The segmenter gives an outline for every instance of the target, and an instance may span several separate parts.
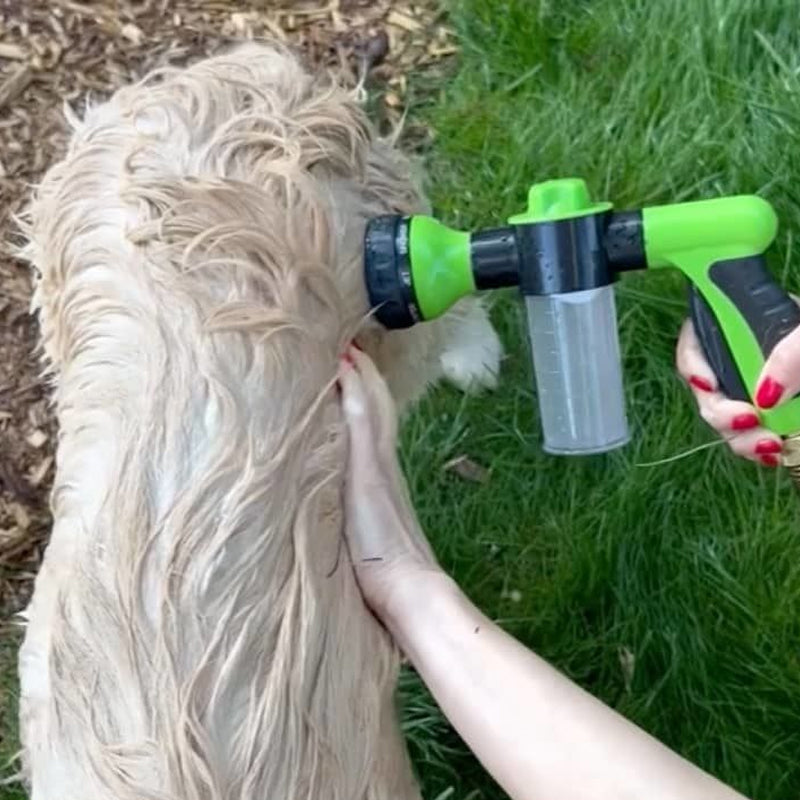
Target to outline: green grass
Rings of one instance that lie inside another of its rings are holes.
[[[569,460],[543,455],[520,307],[512,293],[499,298],[493,313],[509,352],[498,392],[475,400],[441,389],[412,417],[404,432],[404,458],[421,518],[445,567],[487,614],[586,688],[696,763],[758,800],[796,800],[800,774],[800,507],[785,477],[734,459],[720,446],[654,468],[644,466],[713,440],[673,372],[674,344],[686,307],[685,286],[677,275],[635,275],[621,282],[618,299],[632,445],[609,456]],[[596,196],[627,208],[741,192],[760,192],[776,206],[783,227],[770,264],[791,291],[800,289],[800,271],[793,256],[793,232],[800,228],[800,34],[795,3],[776,0],[558,0],[461,0],[450,7],[464,49],[458,73],[429,97],[422,93],[414,113],[436,130],[435,148],[429,155],[430,192],[440,218],[462,228],[496,225],[524,207],[528,184],[551,177],[584,176]],[[501,797],[454,735],[436,728],[442,722],[418,685],[406,689],[409,734],[428,798],[449,790],[455,798]],[[492,469],[490,484],[467,484],[441,469],[448,459],[463,452]],[[620,653],[634,657],[634,673],[626,678]]]
[[[17,697],[18,691],[16,679],[17,651],[20,637],[4,633],[0,639],[0,781],[12,772],[9,763],[15,755],[18,747],[17,714]],[[0,782],[0,799],[5,800],[22,800],[25,796],[17,787],[4,786]]]
[[[543,455],[520,308],[511,292],[499,298],[493,313],[509,352],[498,392],[474,400],[443,388],[425,401],[403,430],[404,459],[419,513],[443,564],[486,613],[585,687],[693,761],[757,800],[796,800],[800,771],[800,507],[784,477],[736,460],[719,446],[657,467],[641,467],[712,440],[672,370],[675,338],[685,311],[685,288],[677,275],[628,276],[618,290],[632,444],[610,456],[570,460]],[[577,174],[587,179],[595,195],[624,207],[742,192],[762,192],[777,208],[783,226],[771,264],[790,290],[800,290],[792,233],[800,229],[800,29],[794,0],[463,0],[452,3],[451,18],[461,37],[464,56],[452,81],[422,90],[414,114],[436,130],[435,148],[429,155],[430,191],[440,217],[458,227],[492,225],[523,208],[529,182]],[[427,799],[475,800],[502,796],[452,733],[415,676],[403,678],[404,724]],[[448,458],[464,453],[492,469],[488,485],[467,484],[442,469]],[[635,661],[632,676],[623,671],[621,653]]]

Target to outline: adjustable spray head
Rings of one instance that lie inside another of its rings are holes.
[[[719,380],[720,389],[734,399],[752,401],[761,369],[776,343],[800,324],[800,309],[768,273],[764,253],[775,237],[778,222],[770,204],[756,196],[736,196],[617,212],[608,203],[592,204],[584,182],[576,178],[536,184],[530,189],[526,213],[510,218],[508,227],[468,233],[451,230],[428,217],[379,217],[369,223],[365,240],[365,277],[370,299],[379,320],[388,328],[402,328],[439,316],[462,297],[477,290],[519,285],[525,302],[546,447],[549,452],[579,454],[612,450],[628,441],[612,283],[622,270],[677,268],[690,280],[690,311],[701,345]],[[787,450],[800,450],[800,401],[800,397],[760,414],[763,426],[787,438]],[[800,454],[793,472],[800,486]]]

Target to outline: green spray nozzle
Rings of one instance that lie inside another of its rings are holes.
[[[606,360],[606,381],[616,382],[610,362],[619,359],[612,285],[623,271],[670,268],[680,270],[690,282],[690,309],[702,346],[726,393],[737,399],[752,400],[763,363],[778,341],[800,324],[800,309],[768,273],[764,256],[777,231],[777,218],[771,206],[760,197],[743,195],[616,212],[611,203],[593,201],[583,180],[572,178],[538,183],[529,188],[527,210],[509,218],[507,226],[468,233],[450,229],[427,216],[383,217],[370,221],[365,242],[365,279],[378,319],[391,328],[404,327],[439,316],[463,297],[476,291],[518,285],[525,299],[540,400],[565,409],[557,426],[578,431],[580,419],[597,426],[597,412],[585,398],[589,371]],[[762,423],[780,435],[800,433],[800,399],[762,413]],[[607,330],[614,327],[613,342]]]
[[[448,228],[431,217],[417,216],[411,219],[409,231],[409,256],[412,267],[412,279],[420,314],[425,319],[431,319],[441,315],[461,298],[476,291],[470,256],[470,234]],[[424,269],[413,269],[415,265],[425,265]]]

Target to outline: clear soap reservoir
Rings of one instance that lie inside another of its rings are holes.
[[[545,451],[552,454],[571,455],[601,453],[624,446],[629,440],[613,285],[559,294],[525,296],[531,350],[537,387]]]

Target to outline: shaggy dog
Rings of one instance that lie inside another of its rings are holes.
[[[43,178],[28,218],[26,256],[34,266],[43,351],[51,374],[60,430],[52,504],[54,528],[30,606],[20,660],[23,769],[35,800],[402,800],[419,797],[392,706],[399,654],[361,600],[342,538],[342,487],[347,443],[334,387],[339,357],[353,337],[378,365],[401,407],[443,375],[463,385],[492,385],[502,351],[480,305],[469,301],[438,321],[391,333],[371,321],[362,276],[362,243],[366,220],[375,214],[427,212],[404,159],[377,138],[352,96],[326,78],[311,75],[283,48],[250,45],[182,70],[159,71],[76,119],[68,155]]]

